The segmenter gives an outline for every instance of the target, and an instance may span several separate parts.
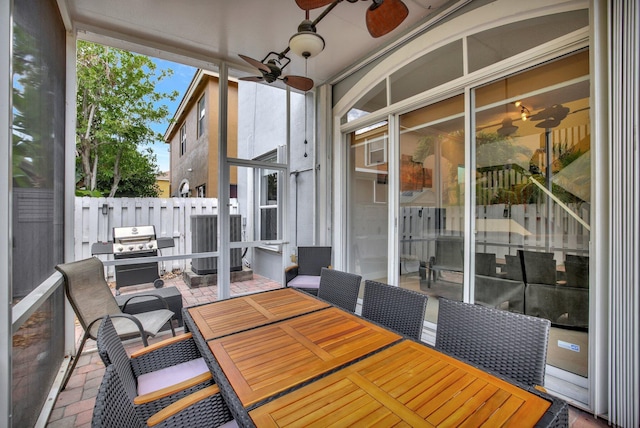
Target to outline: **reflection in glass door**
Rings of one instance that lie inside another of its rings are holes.
[[[589,277],[589,253],[591,202],[591,180],[589,98],[590,91],[588,55],[586,51],[485,86],[475,90],[475,200],[475,254],[474,299],[477,303],[547,319],[552,323],[547,360],[547,364],[583,377],[587,377],[588,361]]]
[[[464,182],[465,143],[464,133],[464,95],[459,95],[400,116],[399,202],[398,229],[400,268],[400,286],[429,294],[426,319],[435,323],[437,319],[437,305],[439,296],[462,301],[463,292]]]
[[[389,140],[387,123],[383,122],[361,129],[349,134],[350,148],[350,161],[348,187],[349,212],[348,223],[350,250],[348,271],[357,273],[366,279],[388,282],[387,262],[388,244],[388,160]]]

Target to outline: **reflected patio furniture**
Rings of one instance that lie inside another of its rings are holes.
[[[525,283],[548,284],[555,285],[557,282],[557,265],[552,253],[544,252],[538,252],[523,250],[518,250],[518,255],[520,258],[524,273],[523,278]]]
[[[475,287],[474,294],[475,302],[487,306],[497,308],[504,304],[508,304],[508,310],[515,312],[524,313],[524,282],[517,280],[507,279],[496,273],[496,253],[489,253],[475,252]]]
[[[192,393],[212,385],[214,383],[207,365],[190,333],[168,339],[135,352],[129,357],[115,330],[110,317],[106,316],[100,325],[97,337],[98,352],[105,366],[114,366],[137,413],[145,419],[174,402]]]
[[[438,319],[435,348],[529,386],[544,386],[547,347],[550,324],[548,320],[487,307],[440,298],[439,303]]]
[[[362,277],[358,275],[331,269],[326,268],[322,268],[321,273],[321,277],[318,292],[318,297],[334,305],[351,312],[355,312]]]
[[[532,283],[528,284],[525,294],[526,304],[525,310],[527,314],[550,319],[553,326],[585,329],[589,327],[589,257],[567,255],[564,264],[566,283],[553,285]]]
[[[589,257],[585,256],[570,255],[566,255],[564,264],[567,286],[574,287],[585,288],[589,288]]]
[[[99,325],[105,315],[110,315],[118,335],[122,340],[141,336],[144,346],[148,345],[147,337],[153,337],[168,323],[174,337],[175,332],[172,320],[175,314],[170,310],[167,301],[160,296],[152,294],[144,295],[138,294],[125,302],[121,309],[105,279],[103,262],[95,257],[57,265],[56,269],[61,272],[65,280],[65,293],[84,331],[82,339],[71,367],[63,381],[61,389],[64,389],[77,363],[87,339],[96,339]],[[150,297],[157,299],[159,309],[135,314],[126,313],[128,303],[139,298],[145,299]]]
[[[216,385],[212,385],[184,397],[165,407],[147,419],[138,412],[127,390],[127,382],[123,380],[114,365],[110,365],[106,369],[96,397],[91,426],[95,428],[120,428],[127,427],[132,428],[152,426],[167,428],[174,427],[178,428],[207,427],[230,427],[237,426]]]
[[[463,241],[462,237],[454,236],[440,236],[436,238],[435,247],[435,256],[431,257],[428,264],[426,273],[427,287],[431,288],[431,280],[436,281],[436,275],[442,271],[463,272],[464,261],[463,258],[464,253],[463,246]]]
[[[567,281],[557,281],[557,266],[552,253],[542,253],[518,250],[524,267],[525,289],[525,314],[550,320],[553,326],[586,329],[588,325],[588,304],[589,300],[588,285],[588,258],[576,258],[580,256],[568,256],[564,268],[566,275]],[[575,283],[587,284],[587,288],[570,285]]]
[[[371,320],[414,339],[420,340],[422,333],[428,296],[414,291],[366,279],[365,284],[362,308],[362,317]]]
[[[285,269],[285,286],[298,288],[311,294],[317,295],[320,282],[320,276],[322,267],[331,267],[332,248],[325,246],[309,246],[307,247],[298,247],[297,264],[290,266]]]

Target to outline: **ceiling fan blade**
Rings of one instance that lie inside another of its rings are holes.
[[[245,81],[260,82],[264,80],[265,79],[261,76],[251,76],[247,77],[240,77],[239,80]]]
[[[248,63],[262,71],[266,72],[267,73],[271,72],[271,69],[266,65],[259,61],[244,55],[240,54],[238,56]]]
[[[322,7],[329,4],[333,2],[333,0],[295,0],[297,5],[302,9],[304,10],[308,10],[317,8]]]
[[[309,78],[301,76],[296,76],[290,75],[282,78],[283,82],[289,86],[302,91],[307,91],[313,88],[314,84],[313,80]]]
[[[385,0],[380,4],[375,3],[366,11],[366,24],[371,36],[375,38],[380,37],[390,32],[402,23],[409,13],[407,6],[400,0]]]

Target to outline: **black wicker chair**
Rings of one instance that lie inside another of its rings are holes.
[[[83,260],[57,265],[56,269],[61,272],[65,280],[65,292],[84,331],[82,339],[71,367],[68,371],[61,388],[65,388],[70,376],[74,369],[88,338],[96,339],[99,323],[106,314],[111,316],[118,335],[122,339],[132,338],[138,336],[142,338],[144,346],[148,345],[147,338],[154,336],[168,323],[174,336],[175,332],[172,320],[175,314],[170,310],[167,301],[160,296],[154,295],[138,295],[126,301],[121,309],[104,277],[104,265],[98,258],[92,257]],[[153,297],[158,300],[158,310],[134,314],[126,313],[128,302],[133,299]]]
[[[190,333],[168,339],[135,352],[129,357],[115,331],[110,317],[106,316],[99,326],[97,341],[98,352],[106,366],[114,366],[128,395],[132,399],[137,412],[145,419],[179,399],[213,384],[212,376]]]
[[[217,386],[213,385],[193,393],[165,407],[157,413],[152,415],[148,418],[142,415],[127,392],[126,383],[121,379],[116,366],[110,365],[106,369],[97,395],[93,413],[92,428],[132,428],[152,426],[161,427],[183,427],[187,428],[198,427],[230,427],[237,426],[224,402]]]
[[[550,324],[548,320],[482,306],[440,298],[436,339],[436,348],[518,382],[531,386],[543,386],[544,382],[547,348]]]
[[[321,273],[320,283],[318,291],[318,297],[346,310],[351,312],[355,312],[362,276],[326,268],[322,268]]]
[[[362,316],[396,331],[406,336],[419,340],[421,339],[428,296],[420,293],[370,280],[366,280],[365,284],[362,309]]]
[[[290,266],[285,269],[285,286],[297,288],[314,295],[318,294],[321,271],[322,267],[331,267],[332,247],[310,246],[308,247],[298,247],[297,264]]]

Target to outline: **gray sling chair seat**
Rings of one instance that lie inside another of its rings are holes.
[[[92,417],[92,428],[139,428],[148,427],[179,428],[222,427],[228,428],[237,426],[216,385],[212,385],[188,395],[168,405],[148,418],[141,415],[130,396],[125,385],[114,365],[109,365],[106,370],[97,394]]]
[[[320,282],[318,292],[318,297],[346,310],[351,312],[355,312],[362,277],[358,275],[331,269],[326,268],[322,268]]]
[[[118,304],[113,293],[105,279],[103,262],[95,257],[58,265],[55,268],[62,273],[65,281],[65,292],[84,331],[82,339],[75,358],[62,384],[62,389],[64,389],[77,363],[87,339],[96,339],[99,325],[105,315],[111,316],[118,335],[122,340],[141,336],[144,346],[148,345],[147,337],[153,337],[168,323],[174,337],[176,333],[172,322],[174,315],[165,299],[156,295],[137,295],[126,301],[121,309]],[[157,299],[159,309],[142,313],[130,314],[126,313],[128,302],[134,299],[153,297]]]
[[[145,419],[177,400],[190,394],[213,384],[212,376],[190,333],[170,338],[142,349],[129,356],[117,334],[109,316],[105,316],[100,325],[97,336],[97,344],[99,355],[106,366],[114,366],[123,385],[137,412]]]
[[[544,386],[544,381],[550,324],[549,320],[464,302],[440,298],[439,303],[436,339],[436,348],[506,377],[530,386]]]
[[[428,296],[414,291],[369,280],[365,280],[365,284],[362,309],[362,316],[414,339],[421,340]]]

